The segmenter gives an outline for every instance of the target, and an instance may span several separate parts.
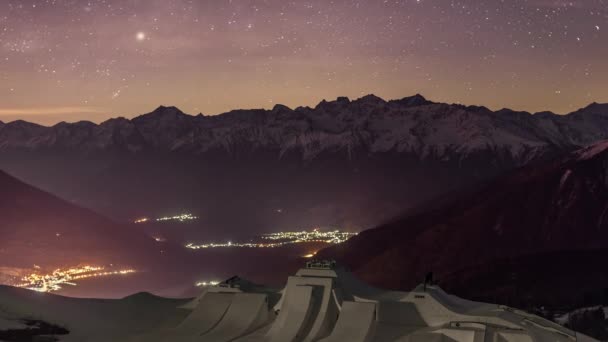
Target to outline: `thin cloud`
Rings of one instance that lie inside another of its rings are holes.
[[[43,115],[66,114],[78,114],[99,113],[103,113],[106,111],[102,108],[90,107],[33,107],[31,108],[0,108],[0,115]]]

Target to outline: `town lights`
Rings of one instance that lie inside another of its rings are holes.
[[[215,286],[219,284],[221,282],[217,281],[200,281],[195,284],[198,287],[204,287]]]
[[[103,277],[115,275],[124,275],[136,272],[134,269],[127,269],[111,271],[104,271],[104,267],[86,265],[64,269],[57,269],[48,274],[35,273],[25,276],[16,284],[13,286],[25,288],[31,290],[41,292],[51,292],[60,290],[63,287],[60,285],[67,285],[76,286],[75,281],[90,278]]]
[[[279,247],[291,244],[304,243],[315,243],[339,244],[358,234],[357,233],[343,232],[336,230],[323,232],[316,228],[311,231],[283,232],[264,234],[258,237],[262,241],[256,242],[235,242],[229,241],[226,243],[208,243],[198,244],[190,243],[185,246],[186,248],[195,249],[222,248],[232,247],[251,248],[272,248]]]
[[[163,217],[155,219],[157,220],[155,221],[171,221],[171,220],[183,222],[185,221],[189,221],[198,219],[198,217],[191,214],[182,214],[180,215]]]
[[[197,220],[199,218],[198,217],[192,214],[188,213],[178,215],[161,217],[154,219],[150,219],[146,217],[140,218],[133,221],[133,222],[137,224],[140,223],[144,223],[152,220],[157,222],[172,221],[177,221],[181,222]]]

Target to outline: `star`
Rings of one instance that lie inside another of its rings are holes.
[[[585,107],[590,90],[603,82],[601,76],[608,73],[607,52],[603,30],[608,16],[608,0],[489,0],[446,1],[410,0],[356,1],[261,1],[246,6],[237,1],[187,0],[155,1],[111,0],[83,1],[47,0],[0,1],[0,93],[13,94],[11,106],[28,107],[27,98],[36,99],[36,106],[47,106],[46,99],[36,96],[36,87],[23,87],[25,83],[38,84],[51,92],[48,97],[65,104],[80,102],[83,93],[93,97],[97,105],[108,108],[107,118],[117,113],[134,114],[157,105],[159,100],[182,106],[188,112],[199,106],[204,112],[217,113],[244,107],[270,107],[269,102],[299,105],[315,105],[318,99],[331,96],[374,93],[388,98],[405,96],[409,93],[422,92],[429,97],[460,103],[469,86],[461,87],[461,78],[476,84],[466,101],[495,108],[508,106],[530,111],[551,110],[562,113],[570,112],[570,100]],[[204,74],[216,84],[205,98],[190,102],[183,99],[198,98],[198,83]],[[547,96],[553,93],[554,82],[573,85],[569,100]],[[126,90],[112,103],[112,95],[127,76],[136,85],[127,94]],[[519,82],[535,82],[528,97],[521,99]],[[559,69],[562,64],[580,65],[582,69],[572,68],[550,76],[548,70]],[[229,97],[220,89],[249,92],[247,96]],[[486,96],[490,88],[501,93],[500,98]],[[608,97],[602,93],[593,101],[608,102]],[[157,78],[176,85],[168,90]],[[480,68],[471,68],[470,61],[481,60]],[[150,94],[163,94],[161,100]]]
[[[139,41],[143,41],[147,38],[145,33],[141,31],[138,31],[136,35],[136,39]]]

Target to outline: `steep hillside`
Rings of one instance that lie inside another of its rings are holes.
[[[44,268],[69,267],[81,264],[107,265],[111,264],[135,266],[141,265],[146,261],[151,262],[158,253],[152,239],[125,226],[117,224],[90,211],[76,206],[26,184],[0,171],[0,267],[30,268],[36,265]]]
[[[344,244],[321,251],[320,256],[337,258],[355,270],[365,279],[378,285],[395,288],[408,288],[423,280],[426,272],[433,271],[446,288],[454,288],[472,295],[513,297],[517,287],[526,288],[532,298],[542,297],[548,300],[551,295],[560,295],[575,299],[574,291],[582,296],[583,292],[601,289],[608,285],[608,274],[601,265],[608,249],[608,142],[602,142],[570,154],[553,162],[525,167],[489,183],[480,189],[453,198],[445,204],[402,217],[388,224],[363,232]],[[566,275],[569,280],[559,281]]]

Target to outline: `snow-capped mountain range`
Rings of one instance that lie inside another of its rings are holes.
[[[314,107],[299,107],[294,110],[278,104],[271,110],[237,110],[214,116],[185,114],[175,107],[160,107],[152,112],[131,119],[117,118],[98,124],[89,122],[63,123],[47,127],[21,121],[0,124],[0,168],[27,182],[75,203],[119,219],[132,219],[138,216],[163,216],[188,210],[223,228],[231,225],[241,230],[243,225],[262,231],[317,225],[337,225],[361,229],[376,225],[381,221],[443,193],[487,179],[528,163],[549,159],[608,137],[608,105],[593,104],[565,116],[546,112],[533,114],[508,110],[492,111],[484,107],[430,102],[420,95],[387,101],[371,94],[352,101],[344,97],[331,101],[323,101]]]
[[[163,151],[198,155],[218,150],[230,153],[245,146],[251,150],[262,149],[276,150],[278,158],[294,151],[307,160],[312,160],[324,153],[342,152],[351,157],[357,153],[383,153],[387,152],[412,153],[421,158],[435,157],[441,160],[464,158],[477,152],[500,151],[522,164],[549,151],[581,147],[608,137],[608,104],[594,104],[567,115],[558,115],[547,112],[533,114],[505,109],[494,112],[484,107],[454,105],[431,102],[418,95],[388,102],[372,94],[353,101],[343,97],[333,101],[323,101],[314,108],[300,107],[293,109],[278,104],[271,110],[237,110],[214,116],[188,115],[173,107],[159,107],[152,112],[132,119],[116,118],[97,125],[91,122],[61,123],[49,128],[22,121],[0,124],[0,151],[63,151],[91,153],[108,150],[135,153]]]

